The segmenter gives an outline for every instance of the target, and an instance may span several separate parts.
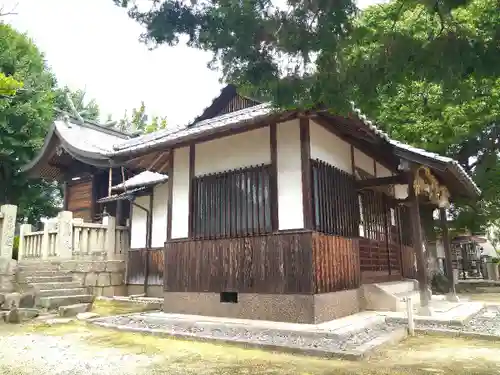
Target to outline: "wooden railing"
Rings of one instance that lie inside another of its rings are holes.
[[[72,212],[64,211],[55,219],[45,222],[43,231],[33,232],[30,224],[21,225],[19,251],[19,259],[76,259],[94,257],[98,256],[107,259],[124,260],[129,247],[129,227],[115,226],[115,217],[104,217],[101,223],[87,223],[80,219],[73,219]]]

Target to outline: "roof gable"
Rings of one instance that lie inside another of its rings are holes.
[[[229,84],[222,89],[218,97],[214,98],[210,106],[205,109],[201,115],[196,118],[190,126],[196,126],[199,122],[219,116],[252,107],[263,103],[239,94],[235,85]]]

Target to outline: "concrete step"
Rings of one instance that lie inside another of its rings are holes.
[[[408,292],[415,290],[415,283],[411,280],[406,280],[402,281],[390,282],[381,283],[377,283],[377,286],[387,293],[390,294],[395,295]]]
[[[30,284],[34,283],[55,282],[70,282],[73,280],[71,275],[67,276],[35,276],[27,277],[25,281]]]
[[[85,313],[90,311],[92,308],[92,303],[79,303],[81,304],[77,304],[61,306],[58,308],[59,316],[64,317],[72,317],[76,316],[81,313]]]
[[[20,277],[45,276],[65,276],[69,275],[69,272],[54,270],[34,270],[32,271],[21,271],[18,273]]]
[[[66,306],[70,305],[77,304],[93,303],[95,297],[92,295],[84,294],[82,295],[62,296],[58,296],[42,297],[39,302],[40,306],[49,310],[56,309],[62,306]]]
[[[88,292],[87,288],[80,287],[80,288],[55,289],[53,289],[39,290],[37,294],[40,297],[64,296],[83,295],[84,295],[88,293]]]
[[[47,282],[31,283],[32,286],[37,290],[46,290],[63,289],[80,288],[82,283],[70,281],[72,282]]]
[[[60,264],[56,263],[52,263],[38,262],[39,263],[34,263],[26,264],[22,263],[18,265],[18,269],[21,271],[28,271],[28,272],[40,270],[43,271],[58,271],[60,268]]]

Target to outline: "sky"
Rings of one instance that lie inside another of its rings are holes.
[[[114,5],[112,0],[0,0],[5,12],[14,9],[16,14],[7,17],[7,21],[19,31],[27,33],[43,53],[49,65],[55,74],[60,86],[69,86],[72,90],[83,89],[89,99],[94,98],[99,105],[104,120],[109,113],[115,120],[123,117],[124,112],[138,107],[143,100],[149,115],[166,116],[169,124],[173,126],[186,125],[203,111],[219,93],[223,85],[219,82],[220,74],[207,68],[212,54],[181,45],[174,47],[163,46],[151,51],[138,40],[143,28],[127,16],[126,11]],[[359,0],[358,5],[362,8],[378,0]]]

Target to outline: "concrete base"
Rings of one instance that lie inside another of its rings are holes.
[[[219,317],[266,320],[273,321],[313,324],[332,320],[353,314],[360,310],[360,293],[358,289],[317,295],[280,295],[239,293],[237,303],[221,303],[219,293],[189,293],[169,292],[165,293],[164,311],[168,313],[200,315]]]
[[[151,285],[147,287],[147,291],[146,296],[149,297],[153,297],[162,298],[164,295],[164,289],[162,285]],[[129,284],[128,286],[127,284],[127,295],[134,295],[143,294],[144,292],[144,285],[133,285]]]
[[[455,294],[454,294],[451,293],[446,295],[446,300],[450,302],[460,302],[460,301],[459,297]]]

